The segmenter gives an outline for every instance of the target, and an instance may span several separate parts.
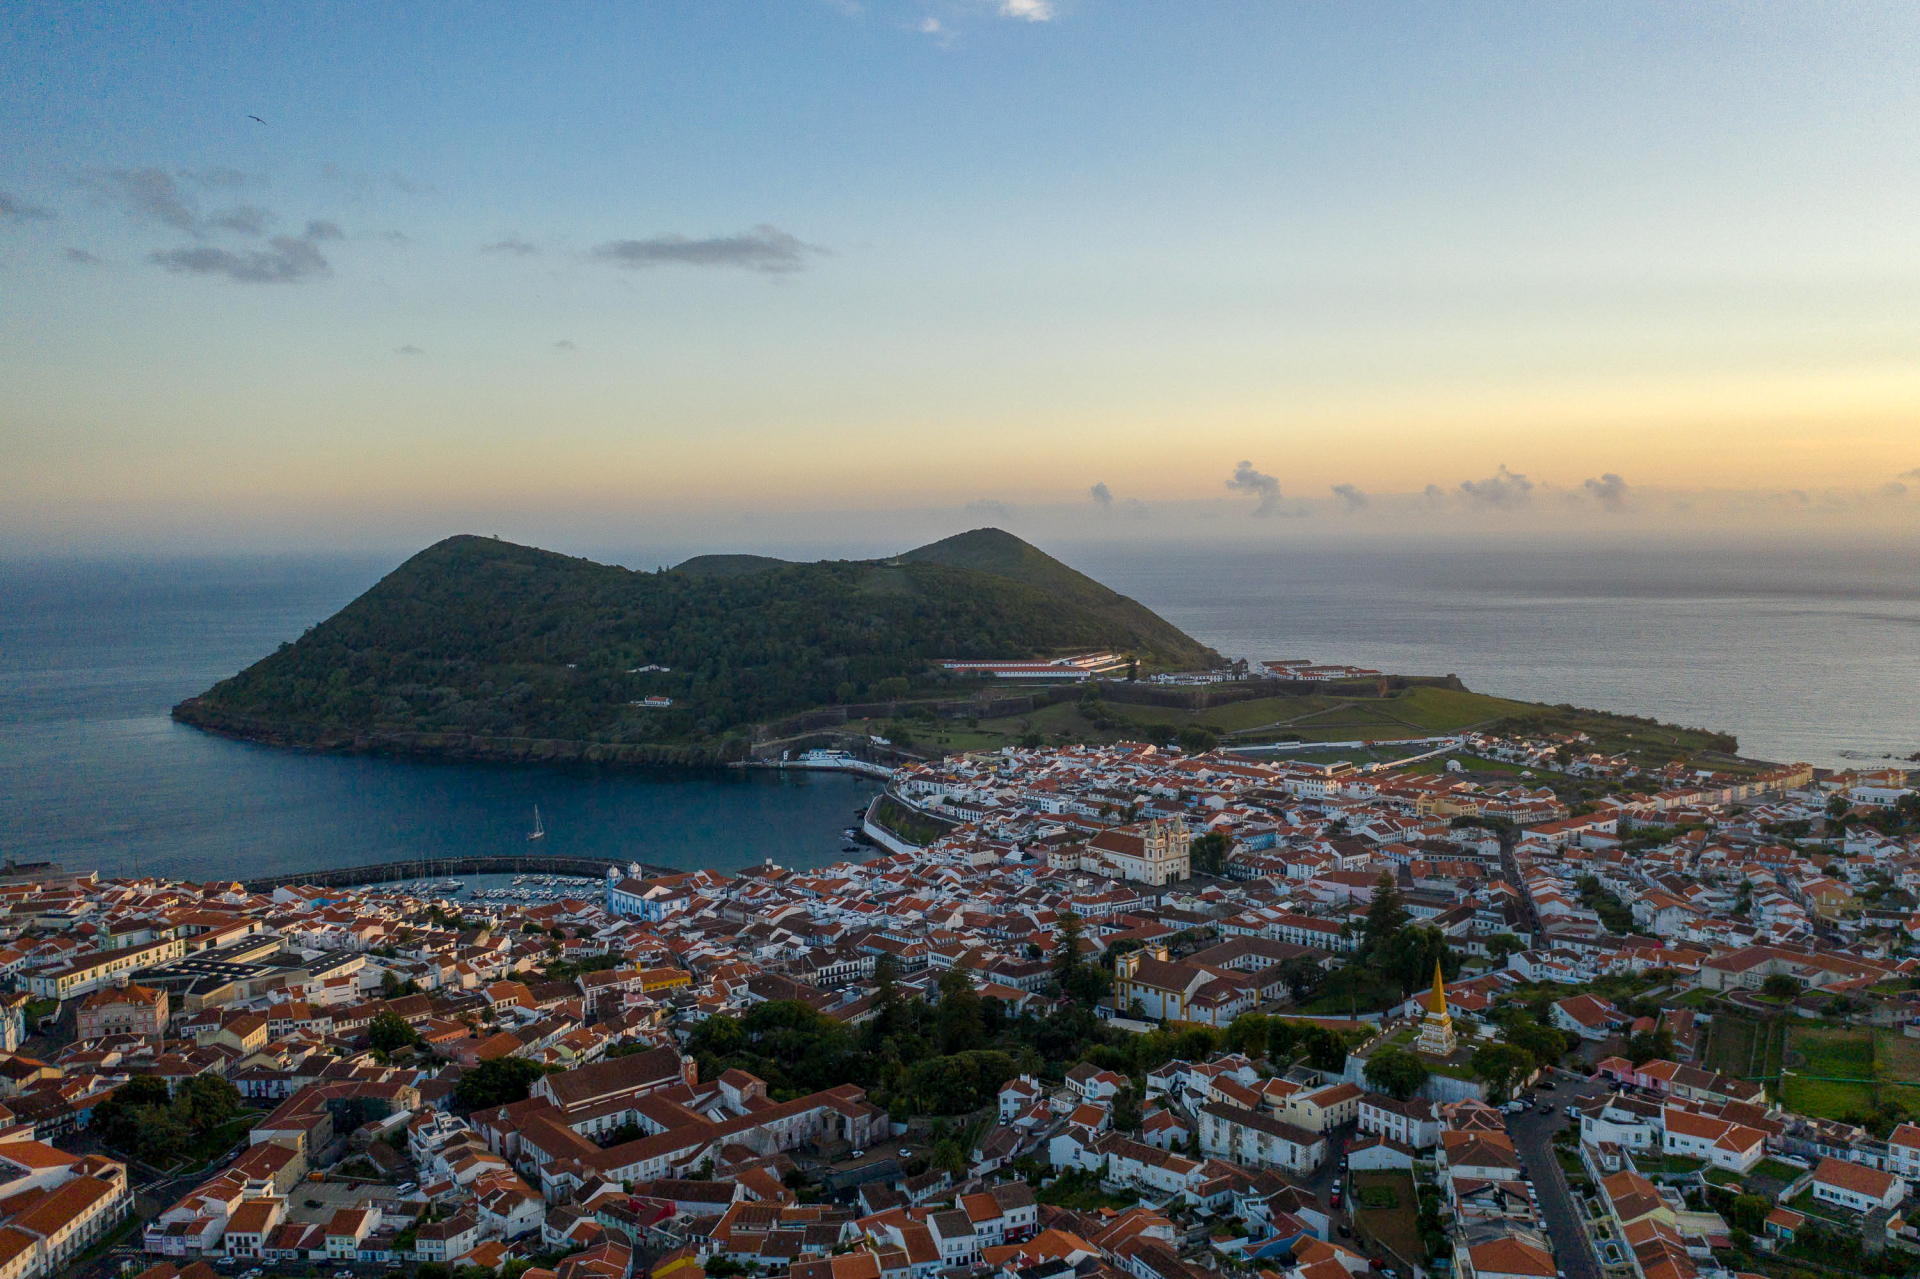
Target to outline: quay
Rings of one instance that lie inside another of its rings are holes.
[[[486,874],[541,874],[603,878],[610,867],[623,869],[635,864],[624,858],[519,854],[424,858],[395,862],[308,870],[245,880],[244,887],[251,892],[269,891],[278,887],[298,885],[333,887]],[[640,877],[653,877],[678,873],[672,869],[641,865]]]

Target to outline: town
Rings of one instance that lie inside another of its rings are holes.
[[[580,895],[454,894],[452,886],[187,883],[8,863],[0,967],[13,981],[0,1020],[0,1279],[109,1267],[147,1279],[294,1274],[696,1279],[744,1274],[812,1279],[1192,1279],[1238,1272],[1267,1279],[1718,1279],[1920,1272],[1920,894],[1920,799],[1901,770],[1644,768],[1578,740],[1463,733],[1392,762],[1288,759],[1140,744],[1016,746],[900,766],[863,822],[879,854],[823,868],[649,874],[621,864]]]

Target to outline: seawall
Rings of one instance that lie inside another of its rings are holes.
[[[478,874],[548,874],[603,879],[609,866],[625,868],[631,864],[627,859],[527,854],[427,858],[377,864],[297,871],[243,881],[247,891],[258,892],[289,885],[305,885],[335,887]],[[668,868],[641,866],[641,875],[649,877],[681,873]],[[586,892],[604,891],[598,885]]]

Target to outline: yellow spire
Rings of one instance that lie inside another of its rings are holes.
[[[1446,1014],[1447,1009],[1446,999],[1444,993],[1442,972],[1440,963],[1437,959],[1433,986],[1428,1005],[1431,1012],[1436,1015]]]

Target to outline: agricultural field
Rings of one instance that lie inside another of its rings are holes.
[[[1910,1038],[1898,1031],[1883,1029],[1875,1032],[1874,1051],[1874,1076],[1884,1090],[1882,1100],[1896,1102],[1910,1111],[1920,1109],[1920,1039]]]
[[[1789,1108],[1811,1117],[1837,1119],[1846,1114],[1866,1114],[1874,1105],[1875,1050],[1874,1031],[1862,1029],[1837,1029],[1795,1025],[1790,1032],[1786,1076],[1782,1099]]]
[[[1717,1012],[1707,1030],[1701,1056],[1705,1067],[1732,1077],[1749,1079],[1760,1078],[1771,1080],[1778,1075],[1785,1052],[1788,1028],[1782,1020],[1749,1018]]]

